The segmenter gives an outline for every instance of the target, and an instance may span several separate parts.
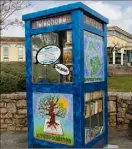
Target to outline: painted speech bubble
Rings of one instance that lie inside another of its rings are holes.
[[[60,49],[56,46],[47,46],[45,47],[40,49],[37,54],[36,56],[37,62],[43,65],[51,64],[55,62],[59,59],[61,53]]]
[[[55,64],[55,66],[54,66],[57,72],[63,75],[69,75],[69,73],[70,73],[68,68],[66,68],[68,67],[62,64]]]

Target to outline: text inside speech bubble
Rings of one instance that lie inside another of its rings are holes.
[[[61,53],[60,49],[56,46],[47,46],[45,47],[40,49],[37,54],[36,56],[37,62],[43,65],[51,64],[55,62],[59,59]]]

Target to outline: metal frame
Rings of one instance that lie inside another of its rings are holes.
[[[26,76],[27,98],[27,106],[28,128],[28,148],[38,147],[42,147],[65,148],[77,148],[81,147],[86,148],[90,148],[97,144],[102,138],[105,141],[101,145],[97,147],[104,147],[108,142],[108,138],[107,133],[108,135],[107,116],[107,32],[106,34],[108,20],[96,12],[79,2],[72,4],[66,5],[59,7],[46,10],[29,14],[23,16],[23,20],[25,21],[25,38],[26,38],[25,42],[26,48]],[[72,50],[73,72],[73,84],[32,84],[32,49],[31,36],[36,35],[42,33],[46,33],[54,31],[59,31],[62,30],[72,30],[73,52]],[[33,138],[33,108],[32,93],[34,92],[57,93],[69,93],[73,94],[74,124],[74,146],[69,146],[53,142],[45,141]],[[85,30],[103,37],[104,43],[104,68],[105,72],[104,81],[102,82],[88,83],[84,83],[84,45],[83,41],[84,37],[84,30]],[[104,119],[105,129],[103,133],[99,136],[95,138],[85,146],[85,129],[84,131],[85,126],[84,108],[84,93],[103,89],[105,93],[104,106],[104,113],[105,117]],[[58,25],[35,29],[31,29],[31,21],[34,20],[55,15],[63,14],[67,13],[71,13],[72,17],[72,22],[70,23]],[[91,26],[84,23],[84,13],[90,15],[94,18],[99,20],[103,25],[103,32]]]

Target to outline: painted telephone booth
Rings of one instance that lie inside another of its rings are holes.
[[[28,147],[31,148],[45,147],[54,148],[97,148],[106,146],[108,144],[107,107],[107,32],[107,26],[108,20],[104,17],[82,3],[79,2],[46,10],[24,15],[23,20],[25,21],[26,63],[26,74],[27,96],[28,133]]]

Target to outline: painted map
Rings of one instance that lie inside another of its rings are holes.
[[[104,64],[103,58],[104,60],[103,55],[103,38],[97,35],[90,33],[86,31],[84,31],[84,76],[85,82],[94,82],[103,81],[104,73],[104,67],[103,62]]]

